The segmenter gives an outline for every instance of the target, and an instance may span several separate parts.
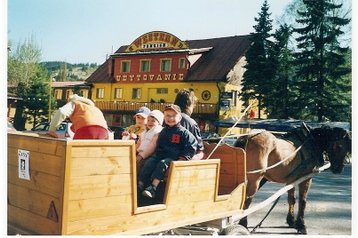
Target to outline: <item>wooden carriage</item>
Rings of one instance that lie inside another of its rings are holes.
[[[146,234],[163,231],[179,227],[242,214],[245,195],[245,152],[241,149],[231,147],[227,145],[220,146],[209,160],[193,161],[176,161],[171,164],[165,186],[164,196],[161,203],[147,206],[139,206],[136,184],[135,144],[131,141],[109,140],[68,140],[43,137],[36,134],[26,134],[18,132],[8,132],[8,234],[62,234],[66,235],[125,234]],[[210,152],[216,144],[206,144],[206,153]],[[27,160],[23,167],[21,160]]]

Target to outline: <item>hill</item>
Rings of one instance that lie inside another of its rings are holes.
[[[91,75],[98,67],[99,66],[95,63],[81,63],[71,64],[66,62],[60,61],[45,61],[47,62],[42,62],[40,63],[43,67],[47,69],[51,77],[55,79],[57,81],[83,81]]]

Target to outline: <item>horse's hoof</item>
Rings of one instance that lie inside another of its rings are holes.
[[[297,233],[300,234],[307,235],[307,231],[305,227],[297,229]]]
[[[299,224],[296,222],[294,226],[294,227],[297,231],[298,234],[301,234],[306,235],[307,234],[307,230],[305,225],[303,224]]]
[[[288,225],[290,228],[294,228],[295,226],[295,221],[293,216],[288,215],[286,218],[286,221]]]

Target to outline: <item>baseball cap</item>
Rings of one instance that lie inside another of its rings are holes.
[[[164,117],[163,113],[159,110],[154,110],[150,112],[148,116],[152,116],[153,117],[158,121],[160,125],[162,125]]]
[[[164,111],[168,110],[172,110],[176,112],[177,114],[181,114],[181,110],[180,107],[174,104],[170,104],[166,106],[164,110]]]
[[[147,118],[150,112],[150,109],[144,106],[142,107],[140,107],[136,112],[135,116],[138,115],[143,116],[141,117]]]

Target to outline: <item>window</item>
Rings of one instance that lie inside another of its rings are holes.
[[[121,99],[123,96],[123,89],[121,88],[115,88],[114,95],[114,99]]]
[[[73,91],[70,89],[68,90],[66,90],[66,99],[67,99],[71,96],[73,95]]]
[[[150,60],[140,60],[140,72],[150,72]]]
[[[157,94],[168,94],[168,88],[157,88],[156,92],[157,90]]]
[[[88,98],[88,90],[86,89],[81,89],[80,92],[81,96],[87,98]]]
[[[132,91],[132,99],[140,99],[141,97],[141,89],[139,88],[133,88]]]
[[[56,89],[54,92],[54,96],[56,100],[61,100],[62,98],[62,90],[60,89]]]
[[[104,88],[97,88],[96,91],[96,98],[101,99],[105,98],[104,97]]]
[[[180,57],[179,62],[178,68],[181,69],[185,69],[186,67],[186,59],[185,58],[181,58]]]
[[[161,66],[160,71],[163,72],[170,72],[171,70],[171,59],[161,59],[161,64],[160,68]]]
[[[130,71],[131,62],[129,61],[121,61],[121,73],[129,73]]]

